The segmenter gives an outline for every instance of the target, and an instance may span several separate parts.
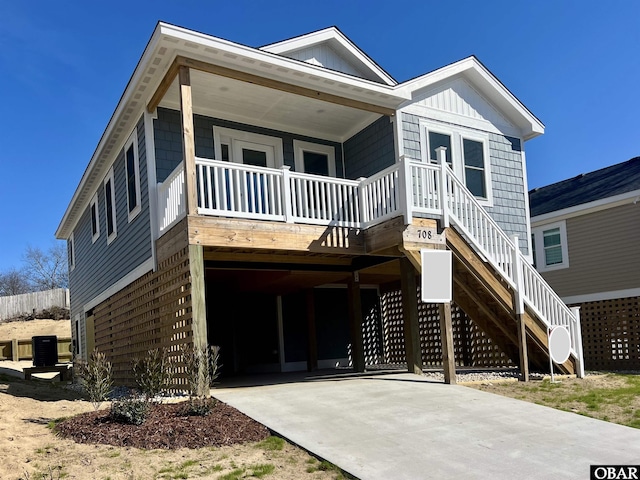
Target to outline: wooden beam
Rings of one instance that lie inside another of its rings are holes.
[[[194,348],[200,348],[204,347],[208,344],[207,333],[206,308],[205,288],[203,254],[203,250],[202,246],[196,245],[189,245],[189,265],[190,275],[192,324],[191,322],[192,338]],[[197,394],[209,396],[209,388],[207,385],[205,390]]]
[[[529,373],[528,356],[526,332],[526,326],[524,316],[524,314],[517,314],[517,331],[519,352],[520,376],[520,381],[529,382]]]
[[[305,293],[307,319],[308,347],[307,371],[316,371],[318,367],[317,338],[316,328],[315,307],[314,293],[313,289],[307,289]]]
[[[357,272],[351,275],[347,284],[348,296],[348,311],[350,327],[351,341],[351,352],[353,363],[353,367],[356,372],[365,372],[365,366],[363,332],[363,318],[360,283],[357,278]]]
[[[357,255],[364,255],[363,234],[357,230],[341,227],[330,227],[237,219],[228,219],[195,215],[190,215],[188,219],[189,243],[207,246],[221,247],[299,251],[319,253],[327,253]]]
[[[456,384],[455,359],[453,340],[453,336],[451,312],[451,303],[444,303],[439,305],[439,312],[441,333],[442,351],[444,373],[445,383],[450,384]]]
[[[147,110],[149,113],[153,113],[160,103],[172,84],[178,73],[180,66],[175,58],[170,66],[155,92],[147,105]]]
[[[194,215],[197,213],[196,169],[195,164],[195,142],[193,118],[193,111],[190,72],[188,68],[181,66],[179,70],[180,98],[181,121],[183,142],[183,157],[185,172],[186,194],[186,208],[187,214]]]
[[[207,250],[205,246],[204,257],[205,260],[224,262],[272,263],[279,264],[320,265],[327,265],[343,267],[347,267],[351,265],[353,257],[327,256],[309,255],[278,253],[267,251],[263,253],[246,252],[236,253],[224,251]]]
[[[237,70],[182,56],[177,56],[175,61],[178,65],[188,67],[200,71],[257,85],[289,93],[357,109],[371,112],[391,117],[395,115],[395,109],[384,107],[366,102],[352,99],[292,84]]]
[[[405,348],[408,372],[422,375],[423,366],[422,359],[420,339],[416,275],[416,270],[411,262],[408,258],[404,257],[400,259],[401,273],[401,284]]]

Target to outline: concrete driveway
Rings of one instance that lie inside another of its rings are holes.
[[[260,386],[223,386],[212,391],[214,396],[240,410],[296,444],[333,463],[362,480],[377,479],[582,479],[589,479],[589,466],[593,464],[640,464],[640,430],[625,427],[460,386],[443,385],[415,375],[399,373],[345,378],[309,378],[281,376],[273,384]]]

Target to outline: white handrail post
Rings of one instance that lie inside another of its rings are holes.
[[[284,213],[284,218],[286,223],[293,223],[293,217],[291,189],[290,178],[290,169],[291,167],[287,165],[283,165],[281,168],[282,172],[282,180],[283,184],[282,189]]]
[[[571,311],[574,317],[575,327],[575,333],[574,337],[576,345],[575,344],[575,349],[578,356],[578,366],[576,374],[577,374],[578,378],[584,378],[585,375],[583,349],[581,330],[580,307],[576,306],[575,307],[571,307]]]
[[[436,151],[437,160],[440,166],[440,191],[439,193],[440,205],[442,212],[442,218],[443,228],[449,228],[449,211],[447,185],[447,176],[446,147],[442,146],[435,149]]]
[[[512,235],[511,240],[515,247],[512,254],[513,280],[515,284],[515,303],[516,314],[524,314],[524,304],[522,292],[523,290],[522,264],[521,263],[519,244],[519,239],[518,235]]]
[[[400,181],[402,193],[402,198],[404,198],[403,207],[404,221],[405,225],[410,225],[412,222],[413,199],[412,190],[412,184],[413,180],[411,174],[410,163],[406,157],[401,156],[399,160],[401,164],[400,173]]]
[[[359,218],[354,219],[358,224],[359,228],[365,228],[371,220],[368,216],[368,210],[366,207],[366,199],[364,183],[367,177],[361,177],[357,179],[359,183],[357,187],[358,197],[358,206],[357,213]]]

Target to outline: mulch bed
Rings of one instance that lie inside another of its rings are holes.
[[[234,408],[219,401],[207,416],[189,416],[184,414],[185,408],[184,403],[152,405],[143,424],[138,426],[114,422],[109,417],[109,410],[85,413],[65,420],[56,426],[56,432],[65,438],[69,438],[79,443],[102,444],[150,449],[200,448],[207,446],[224,446],[241,443],[261,441],[270,435],[266,427],[243,414]]]

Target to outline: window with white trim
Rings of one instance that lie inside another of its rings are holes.
[[[139,167],[137,133],[135,129],[127,141],[124,148],[127,194],[128,216],[129,223],[138,215],[141,210],[140,179]]]
[[[332,146],[297,140],[293,140],[295,169],[298,172],[336,177],[335,154],[335,148]]]
[[[73,232],[69,238],[68,243],[69,268],[70,270],[74,270],[75,266],[75,249],[74,234]]]
[[[492,191],[490,179],[489,144],[488,135],[480,132],[462,128],[451,128],[447,126],[433,124],[422,120],[420,124],[422,154],[422,158],[428,158],[430,162],[437,163],[437,148],[446,147],[446,160],[456,175],[482,204],[488,206],[492,206]]]
[[[99,238],[100,234],[99,212],[98,195],[97,191],[90,203],[90,216],[92,236],[92,244]]]
[[[532,241],[534,262],[534,266],[541,272],[565,268],[569,268],[568,247],[565,221],[561,221],[543,226],[532,228]]]
[[[108,245],[116,238],[117,234],[116,209],[115,200],[114,172],[112,167],[104,180],[105,207],[107,242]]]

